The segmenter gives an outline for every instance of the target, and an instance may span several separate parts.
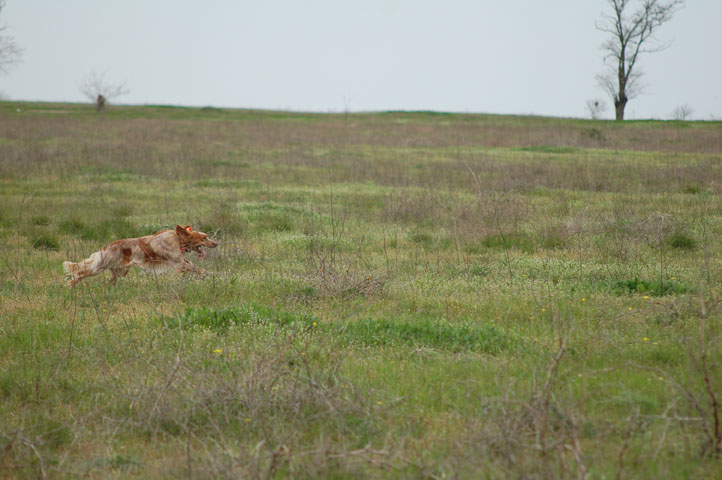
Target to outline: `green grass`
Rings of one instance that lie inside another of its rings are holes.
[[[163,106],[112,106],[100,116],[91,105],[0,102],[0,370],[0,471],[10,478],[439,478],[578,478],[583,470],[592,478],[718,478],[721,474],[710,391],[721,397],[722,199],[722,130],[719,122],[614,122],[429,112],[320,114]],[[115,239],[152,233],[178,224],[209,232],[221,243],[206,259],[187,258],[215,274],[206,278],[132,271],[111,289],[104,274],[70,289],[63,281],[62,261],[79,261]]]
[[[563,146],[537,145],[539,146],[535,146],[523,147],[519,148],[520,151],[531,152],[545,153],[556,154],[562,154],[573,153],[577,150],[573,147]]]
[[[206,328],[218,333],[226,333],[231,326],[241,327],[250,324],[262,325],[287,334],[303,331],[328,336],[352,346],[405,346],[417,348],[428,348],[452,351],[473,351],[492,354],[500,352],[512,346],[515,342],[493,326],[466,322],[462,324],[452,324],[442,319],[418,318],[412,319],[361,319],[345,323],[325,324],[316,316],[305,314],[301,315],[291,312],[276,310],[258,305],[229,306],[219,309],[204,307],[187,309],[183,314],[173,317],[164,317],[159,320],[166,328]]]

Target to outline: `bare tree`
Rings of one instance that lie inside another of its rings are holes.
[[[125,83],[118,84],[109,82],[105,77],[105,74],[99,74],[92,71],[78,87],[85,97],[95,104],[98,112],[102,112],[111,99],[127,94],[129,91]]]
[[[606,52],[605,61],[608,65],[608,70],[598,76],[599,83],[614,100],[616,120],[624,120],[624,111],[628,101],[641,93],[642,86],[640,82],[641,73],[637,67],[640,54],[656,52],[664,49],[669,45],[659,43],[654,36],[659,27],[670,20],[679,7],[683,5],[684,0],[670,0],[665,2],[660,0],[641,0],[641,7],[633,13],[629,13],[629,6],[634,0],[607,0],[613,14],[602,14],[603,21],[596,25],[597,29],[609,34],[608,40],[602,44],[602,49]]]
[[[17,45],[12,37],[7,35],[2,35],[1,33],[6,30],[6,27],[0,27],[0,74],[5,74],[9,72],[11,68],[18,64],[21,60],[22,56],[22,49]],[[5,0],[0,0],[0,13],[5,6]]]
[[[692,115],[693,111],[692,107],[686,104],[677,107],[673,110],[672,115],[673,120],[686,120]]]
[[[596,98],[586,101],[586,107],[591,119],[595,120],[600,119],[602,114],[607,108],[607,104],[603,100]]]

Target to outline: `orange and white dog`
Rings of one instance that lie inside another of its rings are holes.
[[[193,265],[189,260],[184,257],[184,253],[194,251],[201,258],[205,256],[205,252],[202,247],[214,248],[219,244],[210,239],[207,234],[199,231],[193,231],[190,226],[182,227],[177,225],[174,230],[165,230],[152,235],[136,238],[123,239],[112,242],[99,251],[92,254],[89,258],[77,263],[67,261],[63,263],[63,269],[71,287],[87,277],[93,276],[108,270],[113,274],[109,282],[114,285],[118,278],[126,275],[132,266],[156,272],[168,269],[173,269],[178,272],[192,272],[205,275],[210,273]]]

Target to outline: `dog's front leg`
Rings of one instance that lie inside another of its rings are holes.
[[[127,275],[129,271],[129,268],[113,268],[111,271],[112,275],[110,279],[109,280],[109,284],[114,287],[118,278],[123,277]]]
[[[190,272],[195,273],[202,276],[209,276],[213,275],[213,273],[195,266],[189,261],[184,259],[184,261],[178,266],[178,271],[182,273]]]

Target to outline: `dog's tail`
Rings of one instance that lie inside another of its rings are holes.
[[[102,261],[102,257],[101,252],[96,252],[86,259],[76,263],[77,262],[64,261],[63,264],[64,278],[70,282],[71,286],[73,285],[83,278],[95,274]]]

